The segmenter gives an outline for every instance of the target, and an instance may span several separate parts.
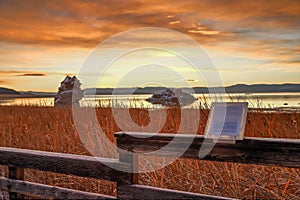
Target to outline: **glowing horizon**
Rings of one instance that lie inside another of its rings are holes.
[[[184,1],[108,1],[38,1],[32,0],[26,1],[4,0],[0,3],[0,20],[1,24],[0,33],[0,87],[11,88],[20,91],[56,91],[59,84],[66,74],[76,75],[91,51],[101,42],[121,32],[143,27],[158,27],[171,29],[187,35],[199,43],[211,58],[220,74],[225,86],[236,84],[263,84],[300,83],[300,2],[296,0],[286,1],[258,1],[244,2],[232,0],[228,2],[220,1],[200,1],[196,0]],[[141,62],[139,57],[129,59],[128,64],[120,66],[108,74],[98,87],[112,87],[124,69]],[[195,78],[192,71],[182,64],[180,69],[186,76],[192,86],[206,87],[202,81]],[[164,35],[154,35],[149,44],[163,42]],[[161,59],[170,59],[169,63],[172,65],[172,60],[168,54],[161,52],[155,56]],[[124,87],[138,87],[132,79],[124,83]],[[179,87],[181,83],[174,78],[170,84]],[[89,87],[89,83],[83,83],[84,88]],[[157,80],[166,78],[156,76]],[[142,77],[151,74],[139,74]],[[112,48],[107,51],[118,51]],[[139,42],[140,37],[134,39]]]

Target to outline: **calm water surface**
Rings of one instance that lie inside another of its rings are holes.
[[[194,94],[194,96],[199,99],[192,104],[185,107],[193,108],[204,107],[209,107],[212,102],[220,102],[224,101],[231,102],[240,102],[247,101],[250,108],[287,108],[291,107],[296,108],[300,108],[300,93],[253,93],[249,94],[241,93],[237,93],[233,94]],[[164,106],[158,105],[154,105],[144,100],[152,95],[150,94],[148,95],[119,95],[115,96],[109,95],[96,95],[96,97],[87,95],[80,102],[81,106],[97,106],[108,107],[115,106],[122,107],[145,108],[160,108]],[[0,105],[19,105],[26,106],[30,105],[41,106],[54,106],[54,98],[15,98],[13,99],[0,99]]]

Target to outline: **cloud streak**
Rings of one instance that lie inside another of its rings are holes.
[[[30,76],[37,77],[42,76],[40,77],[45,76],[46,76],[46,74],[40,73],[24,73],[26,74],[21,74],[17,76]]]
[[[0,78],[1,76],[5,77],[12,76],[10,77],[14,76],[18,76],[31,77],[31,76],[34,77],[40,77],[47,76],[47,73],[35,72],[31,71],[15,70],[0,70]]]

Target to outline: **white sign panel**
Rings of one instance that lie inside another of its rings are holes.
[[[243,140],[246,120],[248,107],[248,102],[235,102],[225,103],[213,102],[209,115],[204,136],[208,138],[211,138],[224,140],[228,139],[229,140]]]

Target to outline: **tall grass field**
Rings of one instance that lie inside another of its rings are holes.
[[[300,169],[269,166],[203,161],[184,159],[178,159],[167,167],[153,172],[140,174],[139,184],[219,196],[243,199],[300,199]],[[10,147],[85,155],[91,155],[82,142],[74,124],[71,107],[50,107],[28,106],[0,106],[0,147]],[[253,109],[248,112],[245,132],[245,136],[252,137],[263,137],[300,139],[300,113],[296,111],[292,112],[262,112],[258,109]],[[116,185],[112,182],[33,170],[25,169],[25,180],[86,191],[112,195],[116,195]],[[118,131],[134,131],[130,125],[124,130],[120,129],[114,119],[111,108],[95,108],[99,124],[109,140],[115,143],[113,134]],[[166,113],[166,121],[160,132],[165,133],[178,133],[181,119],[181,110],[177,108],[167,108]],[[165,112],[159,109],[149,110],[141,108],[130,108],[129,112],[133,121],[140,126],[146,126],[149,122],[149,111],[158,116]],[[209,110],[201,108],[197,134],[204,133]],[[95,138],[91,137],[95,130],[87,123],[85,131],[87,135],[86,139],[92,143]],[[7,170],[6,166],[1,166],[0,171],[1,176],[7,176]],[[153,161],[164,163],[168,158],[162,158],[152,157]],[[140,167],[151,164],[141,158],[139,162]],[[99,154],[115,156],[113,152],[99,152]],[[123,108],[113,108],[122,113]],[[93,108],[81,108],[84,114],[85,109],[95,109]],[[130,119],[124,118],[124,122]],[[188,120],[193,121],[192,117]]]

